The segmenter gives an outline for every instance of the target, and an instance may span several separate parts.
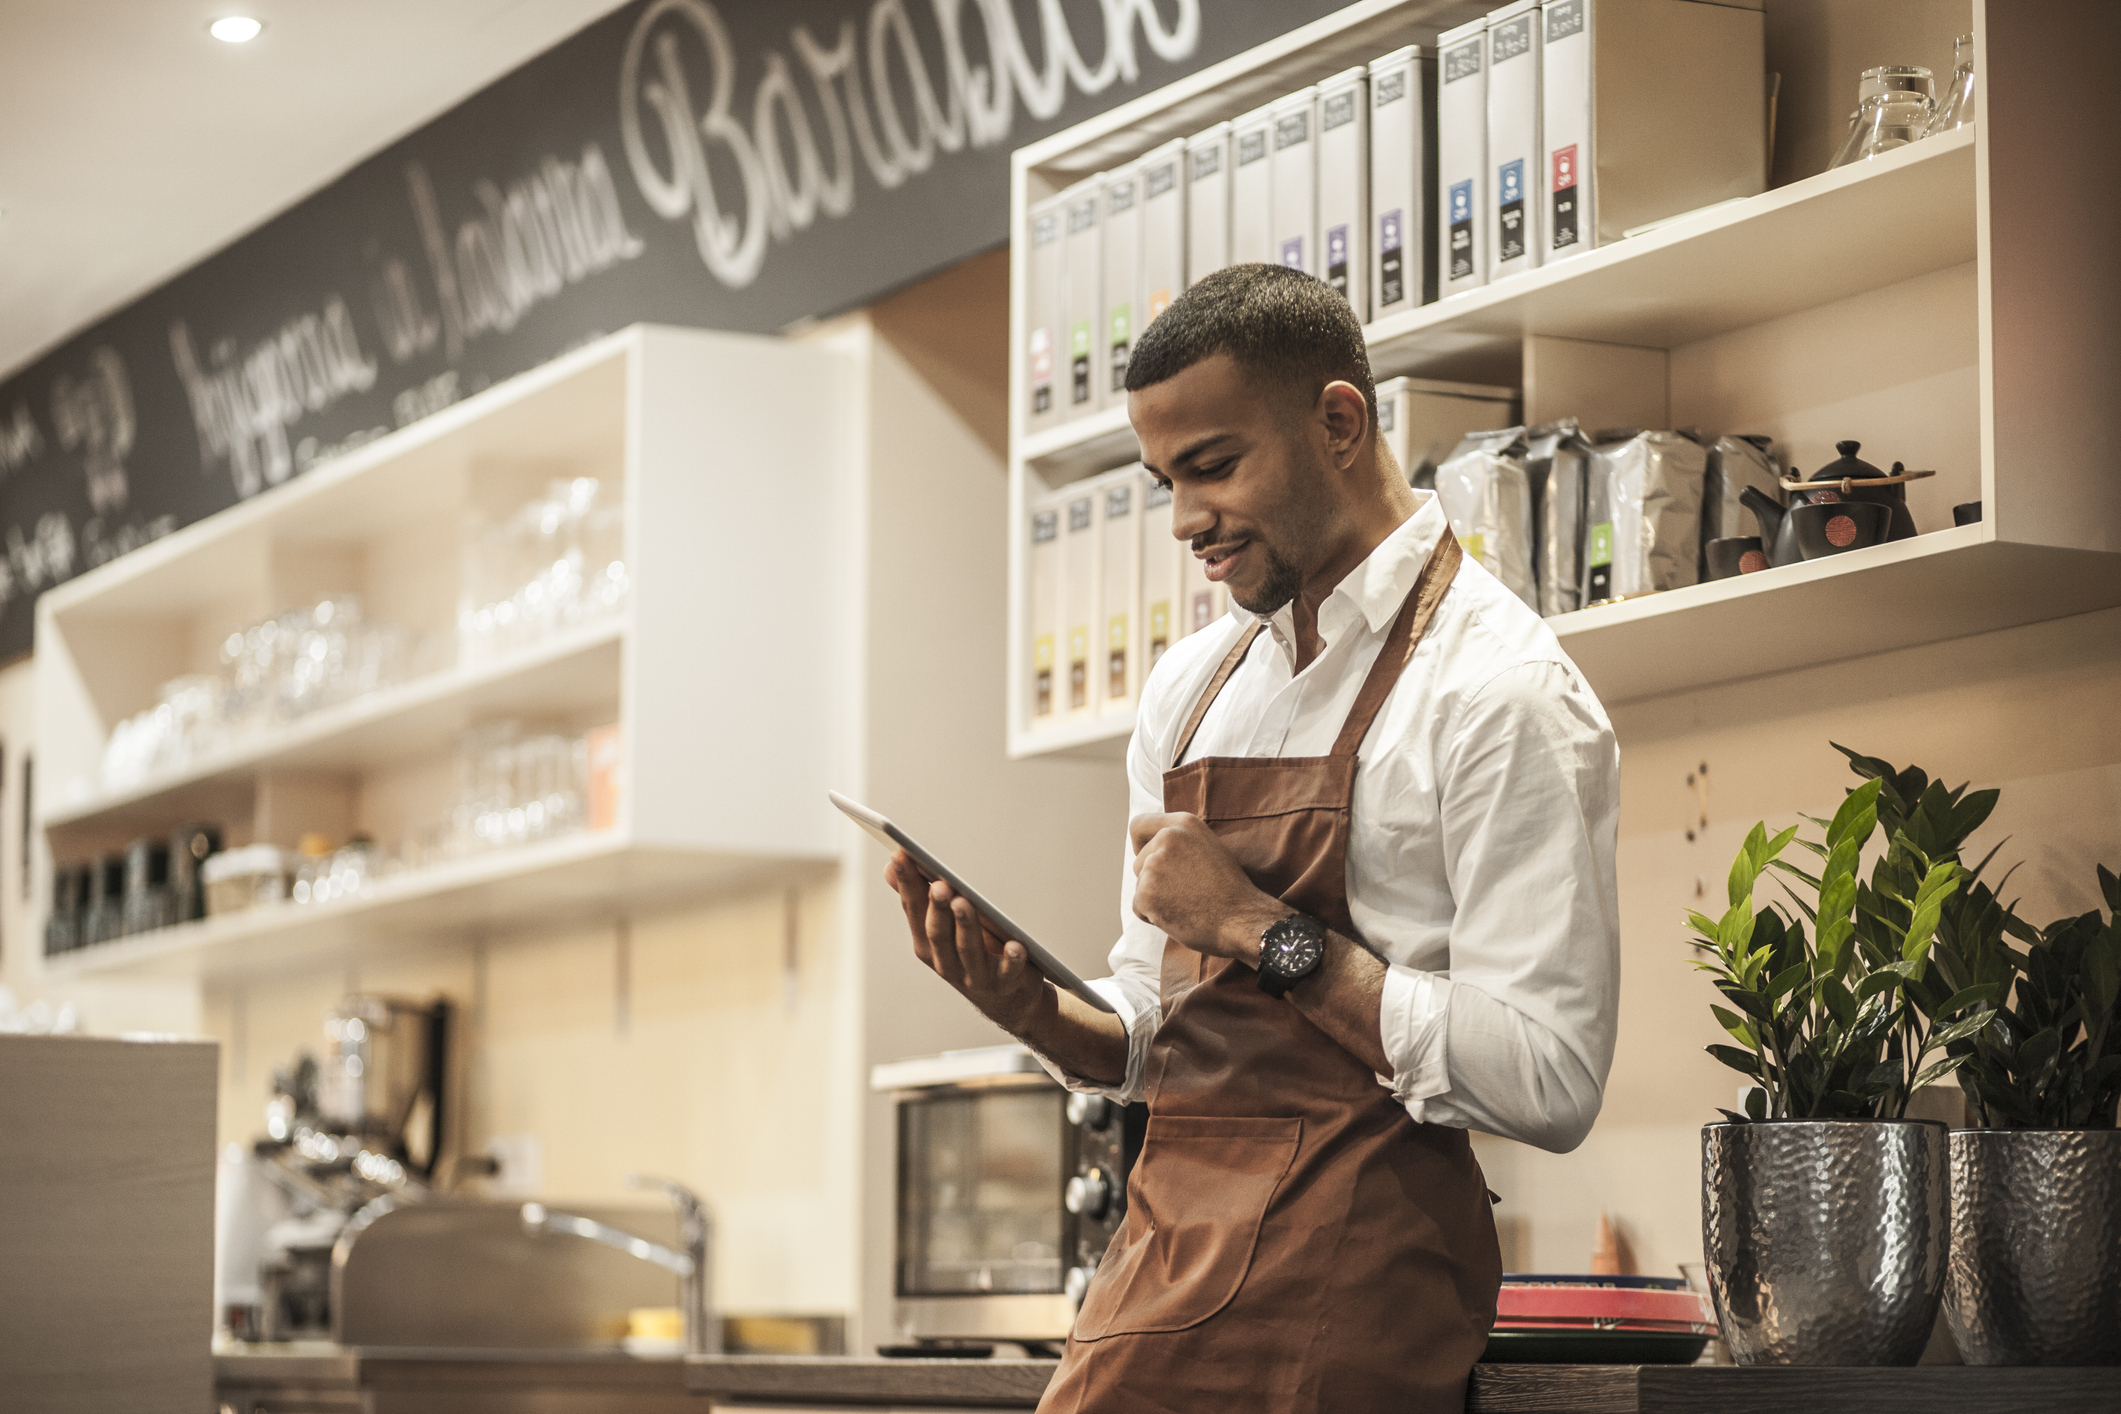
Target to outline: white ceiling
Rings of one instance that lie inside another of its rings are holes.
[[[619,5],[624,0],[0,0],[0,376],[236,238],[353,165]],[[249,14],[266,22],[262,36],[240,47],[212,39],[206,26],[226,14]]]

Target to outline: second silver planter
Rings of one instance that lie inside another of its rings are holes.
[[[1705,1256],[1719,1321],[1736,1363],[1833,1366],[1914,1365],[1931,1337],[1943,1292],[1950,1230],[1946,1130],[1931,1121],[1771,1121],[1710,1124],[1703,1128],[1703,1211]]]
[[[1964,1130],[1951,1133],[1952,1244],[1945,1318],[1964,1359],[1970,1365],[2121,1365],[2121,1131]]]

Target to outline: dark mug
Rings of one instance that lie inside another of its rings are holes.
[[[1713,581],[1761,571],[1770,566],[1759,535],[1713,539],[1705,547],[1709,579]]]
[[[1955,505],[1952,509],[1954,526],[1962,526],[1979,523],[1983,518],[1983,510],[1982,501],[1976,501]]]
[[[1798,545],[1802,558],[1808,561],[1882,543],[1888,538],[1892,527],[1891,507],[1873,503],[1843,500],[1792,507],[1789,513],[1795,526]]]

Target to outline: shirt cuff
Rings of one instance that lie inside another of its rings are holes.
[[[1448,1071],[1448,1014],[1451,984],[1449,977],[1392,964],[1383,980],[1380,1011],[1380,1038],[1386,1056],[1393,1066],[1393,1075],[1377,1077],[1406,1106],[1414,1120],[1424,1120],[1423,1103],[1450,1091]]]
[[[1030,1048],[1034,1058],[1047,1073],[1070,1092],[1101,1095],[1122,1103],[1139,1099],[1147,1050],[1154,1033],[1157,1011],[1153,1003],[1143,1006],[1117,978],[1088,979],[1087,985],[1112,1004],[1127,1033],[1128,1051],[1125,1080],[1120,1087],[1110,1087],[1071,1075],[1035,1048]]]

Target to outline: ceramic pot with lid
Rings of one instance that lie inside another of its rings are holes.
[[[1896,479],[1907,474],[1903,464],[1896,462],[1888,473],[1857,457],[1861,442],[1846,440],[1835,443],[1839,458],[1817,469],[1805,481],[1822,484],[1817,490],[1793,490],[1790,494],[1790,506],[1847,500],[1851,500],[1890,507],[1891,524],[1886,539],[1895,541],[1917,535],[1917,527],[1906,505],[1905,483]],[[1865,487],[1859,483],[1869,480],[1886,481],[1883,485]],[[1823,483],[1850,483],[1846,485],[1827,485]]]

